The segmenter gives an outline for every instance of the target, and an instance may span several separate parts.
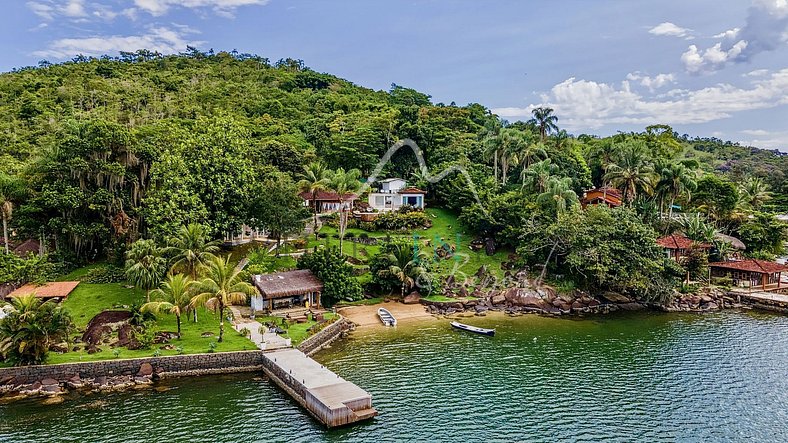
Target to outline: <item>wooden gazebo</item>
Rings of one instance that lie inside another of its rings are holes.
[[[253,282],[260,295],[252,299],[252,310],[265,310],[272,311],[276,309],[287,309],[300,306],[307,308],[321,308],[320,296],[323,290],[323,282],[309,270],[295,270],[285,272],[253,276]]]
[[[749,260],[717,262],[709,263],[711,275],[715,277],[731,277],[736,286],[767,291],[781,290],[787,287],[781,283],[781,272],[788,272],[788,266],[773,262],[756,259],[747,259]]]

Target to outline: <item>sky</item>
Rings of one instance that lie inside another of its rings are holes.
[[[145,48],[165,53],[182,52],[188,44],[199,48],[254,53],[274,61],[288,57],[302,60],[315,71],[331,73],[366,87],[387,90],[394,83],[430,94],[436,103],[480,103],[507,120],[527,119],[535,106],[551,106],[559,118],[559,126],[575,134],[586,133],[608,135],[620,131],[641,131],[649,124],[669,124],[680,133],[741,142],[745,144],[788,152],[788,0],[751,0],[527,1],[427,0],[421,1],[349,0],[2,0],[0,19],[0,72],[37,64],[40,60],[63,61],[80,54],[97,56]]]

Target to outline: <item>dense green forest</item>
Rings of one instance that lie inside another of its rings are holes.
[[[677,228],[697,240],[714,240],[713,231],[734,235],[748,244],[747,255],[770,258],[782,253],[785,230],[772,214],[788,211],[788,156],[710,138],[689,137],[657,122],[638,133],[621,133],[608,137],[567,134],[550,108],[535,109],[533,120],[512,123],[501,120],[481,104],[462,105],[433,103],[429,95],[393,84],[389,91],[375,91],[308,68],[299,59],[274,62],[249,54],[191,51],[167,57],[145,51],[98,59],[82,58],[60,64],[45,64],[0,75],[0,202],[11,239],[43,238],[52,262],[75,264],[102,258],[121,263],[129,245],[142,237],[162,241],[187,223],[201,223],[217,238],[246,224],[259,225],[270,208],[258,196],[292,191],[308,165],[318,162],[330,169],[357,169],[366,177],[393,142],[407,138],[417,143],[432,174],[460,165],[471,176],[480,200],[471,192],[464,175],[456,173],[434,184],[427,181],[410,149],[399,150],[381,176],[400,176],[428,191],[429,205],[454,211],[475,236],[494,239],[498,246],[512,250],[523,265],[538,266],[547,262],[550,270],[580,286],[634,292],[646,299],[660,298],[684,272],[666,259],[653,240]],[[578,203],[585,189],[609,184],[621,190],[626,204],[615,211],[602,208],[580,212]],[[723,257],[727,247],[719,244],[715,253]]]

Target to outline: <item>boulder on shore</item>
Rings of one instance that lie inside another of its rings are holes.
[[[404,304],[417,304],[421,301],[421,296],[419,292],[417,291],[413,291],[404,298],[403,301]]]

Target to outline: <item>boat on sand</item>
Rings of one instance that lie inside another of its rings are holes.
[[[378,315],[385,326],[396,326],[397,322],[396,318],[386,309],[382,307],[378,309]]]

